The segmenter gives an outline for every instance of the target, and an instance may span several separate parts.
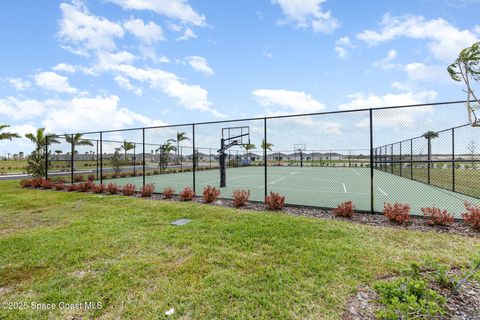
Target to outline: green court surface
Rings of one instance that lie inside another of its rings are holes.
[[[323,207],[334,207],[343,202],[351,200],[358,210],[370,211],[370,169],[343,167],[339,168],[325,167],[268,167],[268,177],[267,184],[268,192],[273,191],[285,195],[287,204]],[[393,203],[398,202],[410,204],[412,214],[421,215],[421,208],[435,206],[447,210],[457,218],[461,218],[464,208],[465,200],[474,204],[480,204],[480,200],[475,198],[436,187],[381,171],[374,170],[374,209],[378,212],[382,212],[384,203]],[[251,200],[263,201],[265,189],[264,172],[264,167],[241,167],[227,169],[227,187],[220,189],[222,198],[231,198],[233,190],[240,189],[251,190]],[[192,172],[185,172],[150,176],[146,176],[146,184],[153,183],[156,188],[156,192],[160,192],[166,187],[173,187],[178,194],[185,186],[193,187]],[[196,192],[199,196],[207,185],[219,187],[219,170],[196,171]],[[130,183],[135,184],[139,189],[142,185],[142,177],[129,177],[109,180],[104,182],[114,182],[120,185]]]

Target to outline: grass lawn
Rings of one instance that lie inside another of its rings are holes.
[[[431,232],[419,232],[294,216],[278,213],[249,212],[191,203],[174,203],[125,197],[20,189],[17,181],[0,182],[0,302],[75,303],[86,301],[101,302],[103,308],[96,310],[0,310],[0,319],[52,319],[56,318],[149,319],[166,318],[165,311],[175,307],[174,319],[339,319],[348,298],[359,285],[369,284],[379,275],[394,272],[414,261],[429,257],[439,259],[451,265],[462,265],[480,251],[480,240]],[[179,218],[191,218],[192,223],[179,227],[170,226],[170,222]]]
[[[480,170],[476,169],[471,169],[457,168],[455,171],[455,191],[463,193],[476,197],[480,197],[480,188],[478,188],[478,182],[480,179]],[[431,168],[430,173],[430,180],[431,184],[437,186],[451,190],[453,186],[452,183],[453,179],[452,168]],[[413,168],[413,177],[415,180],[427,183],[428,181],[428,168]],[[402,177],[411,178],[411,171],[410,167],[404,167],[402,170]],[[400,175],[400,169],[398,165],[396,165],[393,172],[398,175]],[[386,172],[391,172],[390,169]]]

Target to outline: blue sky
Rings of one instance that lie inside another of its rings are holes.
[[[480,24],[477,14],[480,10],[480,1],[470,0],[374,1],[298,0],[257,0],[223,1],[169,0],[35,1],[0,1],[0,123],[12,124],[12,131],[27,133],[38,127],[46,127],[48,131],[60,133],[217,120],[244,117],[338,110],[463,99],[462,87],[449,79],[445,67],[455,59],[459,51],[480,38]],[[402,138],[417,134],[414,123],[441,121],[445,114],[428,110],[391,115],[388,121],[397,132],[409,130]],[[340,136],[351,123],[363,133],[361,119],[354,123],[346,119],[319,120],[317,128],[304,126],[305,132],[319,132]],[[24,140],[14,144],[0,143],[0,153],[11,152],[28,145]],[[355,135],[349,134],[337,141],[351,141]],[[315,147],[339,148],[342,143]],[[463,113],[457,117],[460,125],[465,118]]]

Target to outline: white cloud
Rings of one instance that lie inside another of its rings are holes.
[[[474,30],[477,34],[480,34],[480,25],[479,25],[475,27]]]
[[[169,63],[170,59],[167,57],[163,55],[157,55],[156,51],[154,46],[150,46],[140,45],[139,48],[142,58],[146,60],[150,60],[155,63]]]
[[[424,91],[422,92],[406,92],[398,94],[387,94],[383,96],[378,96],[373,94],[357,93],[348,96],[352,100],[345,104],[339,106],[339,110],[353,110],[384,107],[390,106],[409,105],[419,104],[433,101],[438,94],[434,91]],[[434,108],[428,107],[382,110],[374,113],[373,119],[375,127],[400,127],[409,128],[413,127],[416,121],[416,117],[425,113],[432,113]],[[362,127],[369,127],[369,119],[366,118],[354,124],[355,126]]]
[[[200,72],[208,76],[210,76],[214,74],[214,73],[213,69],[209,66],[207,61],[204,57],[198,56],[191,56],[186,58],[187,63],[196,71]]]
[[[68,93],[72,94],[77,92],[77,90],[69,85],[68,81],[68,77],[60,75],[54,72],[41,72],[35,75],[35,81],[36,85],[46,90],[51,91],[63,93]]]
[[[161,27],[155,23],[151,21],[145,24],[143,20],[139,19],[131,19],[123,23],[124,28],[129,32],[137,37],[144,43],[149,45],[154,43],[158,41],[165,40],[163,33],[163,31]]]
[[[121,88],[131,91],[136,95],[139,96],[141,96],[143,92],[141,88],[136,87],[132,85],[130,81],[126,78],[122,76],[118,75],[120,76],[116,76],[114,79]]]
[[[147,126],[152,125],[153,121],[147,117],[131,111],[129,109],[119,106],[120,99],[114,95],[104,97],[100,96],[90,98],[82,97],[75,97],[70,100],[56,100],[51,102],[49,110],[42,121],[42,125],[46,127],[48,131],[55,132],[73,132],[78,131],[116,129],[130,127],[136,124]]]
[[[174,74],[158,69],[144,69],[135,67],[135,66],[124,64],[114,65],[112,64],[107,66],[110,70],[118,72],[129,78],[148,83],[153,88],[159,88],[167,95],[178,100],[179,104],[187,109],[208,112],[212,113],[215,117],[224,117],[224,115],[212,107],[211,103],[208,99],[208,91],[197,85],[190,85],[183,82]]]
[[[105,18],[95,16],[88,12],[87,8],[81,4],[73,5],[62,3],[60,6],[62,13],[62,19],[60,23],[60,28],[58,35],[62,42],[66,44],[64,48],[80,55],[88,55],[88,50],[112,50],[116,48],[114,38],[123,37],[124,33],[123,29],[119,24],[112,22]]]
[[[20,78],[9,78],[8,81],[17,91],[22,91],[30,88],[31,86],[31,82],[27,80],[24,80]]]
[[[185,41],[191,39],[196,39],[197,37],[198,36],[194,33],[192,29],[188,28],[186,28],[183,35],[177,38],[176,41]]]
[[[405,70],[410,80],[426,82],[444,83],[451,83],[450,77],[447,71],[445,66],[437,65],[426,65],[418,62],[416,63],[412,63],[405,65]]]
[[[261,89],[252,91],[253,96],[261,106],[269,108],[278,108],[284,111],[289,111],[293,113],[312,113],[321,111],[325,109],[325,105],[319,101],[315,100],[312,96],[301,91],[292,91],[280,89]]]
[[[8,97],[0,100],[0,114],[12,119],[16,120],[20,120],[30,119],[35,117],[44,113],[46,109],[45,108],[44,104],[40,101],[33,99],[18,100],[17,98],[13,97]]]
[[[76,72],[76,67],[72,65],[63,63],[61,63],[56,65],[51,69],[58,72],[72,73]]]
[[[397,58],[397,51],[393,49],[391,49],[387,54],[387,56],[380,60],[373,63],[373,66],[380,68],[384,70],[388,70],[393,69],[399,67],[399,65],[392,62]]]
[[[354,46],[349,38],[350,37],[343,37],[336,40],[334,49],[339,57],[342,59],[344,59],[348,57],[348,48],[352,48],[356,47]]]
[[[120,6],[125,10],[148,10],[156,12],[157,14],[164,15],[171,18],[177,19],[185,23],[189,23],[196,26],[203,26],[206,24],[206,20],[205,16],[194,11],[192,7],[188,3],[188,1],[182,0],[107,0]]]
[[[366,30],[356,35],[358,39],[370,45],[374,45],[390,41],[402,37],[429,41],[427,45],[434,57],[439,60],[447,62],[451,62],[457,57],[460,50],[470,45],[474,42],[478,40],[477,36],[469,30],[460,30],[445,20],[440,18],[431,20],[427,20],[422,16],[410,16],[396,17],[386,14],[381,23],[382,28],[380,31],[372,30]]]
[[[327,0],[272,0],[272,4],[278,4],[286,17],[281,23],[295,23],[298,28],[306,29],[311,27],[314,32],[320,32],[329,33],[338,27],[339,23],[331,14],[329,11],[322,11],[321,4]]]
[[[167,26],[170,30],[178,32],[182,30],[182,26],[179,25],[174,23],[168,23]]]

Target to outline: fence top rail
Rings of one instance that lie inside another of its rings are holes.
[[[401,143],[406,142],[413,140],[424,138],[424,136],[422,135],[420,136],[414,137],[399,141],[391,143],[376,147],[374,149],[387,147],[390,146]],[[470,124],[468,123],[466,124],[465,124],[437,131],[435,131],[436,134],[440,133],[447,132],[452,130],[470,126]]]
[[[83,132],[76,132],[83,135],[90,134],[107,133],[142,130],[154,129],[169,128],[202,125],[226,123],[248,121],[255,121],[267,119],[277,119],[297,117],[313,116],[335,114],[362,112],[373,110],[387,110],[405,108],[421,107],[430,106],[450,105],[467,103],[467,100],[454,100],[456,101],[451,101],[431,103],[417,104],[405,105],[389,106],[365,108],[361,109],[342,110],[311,113],[295,114],[274,116],[270,116],[246,118],[226,120],[210,121],[205,122],[189,123],[166,125],[160,126],[140,127],[97,131]],[[68,133],[65,135],[70,135],[73,133]]]

